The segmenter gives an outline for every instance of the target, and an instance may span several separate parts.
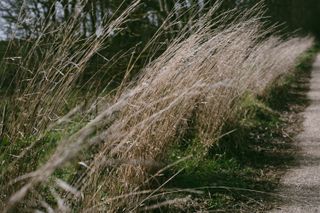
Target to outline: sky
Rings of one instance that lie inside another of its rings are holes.
[[[1,13],[0,15],[0,40],[2,40],[6,39],[5,30],[5,22],[1,17]]]

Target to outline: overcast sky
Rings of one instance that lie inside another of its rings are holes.
[[[5,23],[3,19],[1,17],[1,13],[0,15],[0,40],[2,40],[6,38],[4,31],[5,31]]]

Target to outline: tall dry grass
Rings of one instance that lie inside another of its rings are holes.
[[[7,127],[7,136],[12,142],[27,135],[41,133],[47,128],[49,124],[58,120],[61,115],[61,108],[69,99],[76,82],[86,69],[90,60],[102,47],[106,40],[113,36],[121,31],[123,24],[127,21],[128,17],[139,5],[139,1],[133,1],[132,4],[116,17],[109,18],[104,20],[99,35],[94,34],[86,38],[82,37],[79,31],[81,23],[81,17],[83,8],[79,8],[72,17],[63,22],[59,27],[51,26],[50,22],[44,27],[36,38],[32,36],[21,43],[31,47],[25,48],[22,45],[22,51],[27,51],[26,55],[22,53],[21,59],[16,66],[17,70],[11,84],[14,88],[13,94],[10,97],[12,115],[8,116]]]
[[[219,7],[217,6],[178,36],[161,56],[147,65],[135,80],[121,86],[116,94],[109,94],[99,102],[99,112],[95,117],[76,132],[61,141],[55,151],[45,163],[32,173],[19,177],[16,181],[25,181],[21,189],[12,195],[7,204],[7,210],[24,199],[28,199],[30,194],[42,194],[37,190],[39,185],[46,185],[51,189],[50,193],[56,202],[56,206],[51,206],[40,196],[32,196],[32,203],[50,209],[56,208],[65,211],[70,207],[84,212],[111,211],[138,211],[165,183],[153,190],[154,181],[169,166],[162,163],[171,145],[177,142],[182,135],[191,128],[196,129],[201,145],[206,148],[212,146],[220,136],[222,127],[226,120],[233,118],[238,110],[239,102],[244,93],[248,91],[259,96],[278,78],[294,69],[297,58],[313,44],[312,38],[291,37],[287,39],[282,39],[276,36],[267,36],[273,29],[264,30],[259,6],[234,17],[230,11],[219,15],[219,19],[211,19]],[[87,160],[81,163],[87,168],[76,176],[73,182],[67,183],[54,177],[52,173],[70,163],[75,159]],[[41,101],[45,113],[50,112],[52,106],[59,107],[60,103],[53,100],[64,96],[65,90],[58,89],[51,101]],[[48,79],[55,78],[66,65],[59,60],[58,66],[47,56],[48,64],[54,63],[49,71]],[[26,94],[50,90],[35,78]],[[40,112],[38,107],[33,107],[20,122],[28,127],[28,117],[35,118]],[[83,157],[83,149],[90,153],[90,157]],[[62,85],[70,85],[67,77]],[[43,99],[43,95],[36,94],[35,98]],[[192,119],[195,121],[191,127],[188,121]],[[86,65],[86,56],[80,64]],[[36,124],[42,125],[41,118]],[[90,50],[97,47],[89,45]],[[94,107],[88,107],[88,113]],[[46,65],[40,70],[47,70]],[[20,106],[27,106],[23,101]]]

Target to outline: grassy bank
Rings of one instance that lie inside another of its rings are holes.
[[[62,27],[54,47],[44,54],[39,63],[35,63],[38,51],[33,51],[20,66],[12,96],[8,102],[8,113],[4,113],[6,120],[1,149],[1,181],[7,183],[1,185],[1,208],[22,211],[26,209],[53,209],[59,211],[70,209],[81,212],[109,212],[151,210],[176,205],[181,211],[196,209],[218,209],[226,206],[236,209],[243,208],[256,200],[251,198],[252,188],[261,192],[273,187],[273,182],[265,178],[264,162],[269,160],[270,139],[283,135],[279,128],[286,123],[282,121],[280,110],[274,109],[272,98],[276,95],[267,95],[291,82],[285,77],[294,68],[298,57],[313,45],[313,37],[291,37],[286,39],[276,36],[266,36],[260,5],[245,12],[240,17],[232,11],[225,12],[215,20],[212,16],[219,10],[219,4],[189,26],[154,60],[150,60],[134,79],[130,78],[131,62],[128,66],[128,75],[114,91],[105,90],[97,95],[90,94],[90,89],[96,86],[94,81],[88,82],[88,100],[81,95],[75,96],[76,84],[93,56],[103,45],[103,40],[110,36],[114,26],[119,27],[126,22],[129,13],[137,7],[139,3],[133,3],[114,25],[106,25],[105,36],[89,39],[85,44],[76,39],[78,32],[70,32],[72,36],[64,36]],[[41,49],[41,38],[33,50]],[[31,72],[25,72],[25,65],[32,66]],[[66,30],[73,30],[66,25]],[[189,192],[180,194],[176,191]],[[268,29],[270,33],[275,29]]]
[[[301,57],[295,71],[278,79],[263,96],[254,96],[249,93],[244,96],[238,112],[237,119],[226,123],[223,130],[225,134],[217,143],[211,147],[209,153],[198,147],[197,136],[191,134],[184,140],[190,140],[186,143],[185,141],[172,149],[170,161],[172,163],[189,156],[184,162],[177,165],[166,174],[166,179],[174,176],[167,187],[173,191],[174,196],[164,196],[164,200],[174,198],[189,198],[188,205],[193,207],[189,211],[200,210],[208,210],[228,212],[261,212],[272,208],[272,204],[282,198],[275,191],[283,174],[288,166],[296,163],[293,155],[296,150],[293,144],[293,137],[299,133],[302,119],[299,114],[308,104],[306,93],[312,64],[319,48],[314,47]],[[171,209],[183,211],[185,207],[177,204],[172,204]]]
[[[282,198],[274,192],[278,185],[281,176],[284,172],[288,165],[295,163],[293,156],[295,149],[292,143],[292,138],[299,132],[301,119],[298,113],[302,111],[308,102],[304,93],[308,90],[305,85],[309,78],[312,63],[318,48],[313,48],[301,56],[294,72],[288,73],[279,77],[263,95],[256,95],[250,92],[245,93],[239,102],[236,115],[232,120],[225,121],[220,139],[208,149],[201,145],[200,138],[195,130],[189,129],[177,143],[169,149],[168,158],[164,161],[164,165],[173,165],[155,182],[166,183],[156,196],[146,203],[146,210],[162,209],[164,211],[186,211],[205,210],[237,212],[258,212],[272,208],[272,203]],[[87,122],[81,119],[76,120],[64,127],[64,133],[58,130],[51,131],[34,145],[35,138],[30,137],[13,144],[3,138],[0,147],[1,176],[0,183],[12,181],[11,177],[17,177],[22,176],[44,165],[56,149],[61,139],[78,131]],[[91,158],[90,152],[82,152],[82,156],[71,162],[66,168],[56,170],[49,182],[54,182],[56,178],[71,183],[78,178],[85,169],[79,163]],[[55,200],[50,194],[50,190],[46,187],[37,188],[48,203],[54,205]],[[2,194],[1,200],[5,201],[9,195],[23,186],[24,182],[14,185]],[[20,154],[31,146],[33,147],[23,158],[19,158]],[[18,209],[24,208],[23,202]],[[157,183],[152,183],[153,187],[157,187]],[[190,119],[191,128],[194,121]]]

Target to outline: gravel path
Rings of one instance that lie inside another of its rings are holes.
[[[310,90],[308,93],[308,97],[311,102],[310,106],[303,112],[304,119],[303,130],[296,138],[296,143],[300,150],[298,158],[298,165],[288,171],[281,181],[283,186],[280,190],[280,194],[285,196],[285,202],[273,211],[271,212],[300,213],[309,213],[320,212],[320,56],[319,54],[313,66],[312,75],[310,85]]]

